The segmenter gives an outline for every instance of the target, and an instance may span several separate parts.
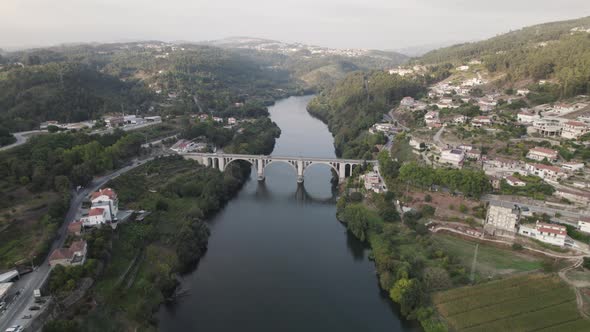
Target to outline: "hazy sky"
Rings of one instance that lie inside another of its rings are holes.
[[[104,42],[146,39],[199,41],[234,36],[249,36],[291,41],[298,41],[322,46],[388,49],[443,42],[481,39],[528,25],[550,21],[590,16],[590,0],[326,0],[75,0],[0,0],[0,47],[29,46],[41,46],[67,42]]]

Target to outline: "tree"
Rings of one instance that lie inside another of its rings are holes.
[[[354,204],[346,206],[343,213],[343,218],[347,225],[347,227],[360,241],[365,241],[367,237],[367,232],[369,225],[367,216],[367,212],[365,207],[359,204]]]

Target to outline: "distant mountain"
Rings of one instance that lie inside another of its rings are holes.
[[[225,39],[201,42],[202,44],[243,51],[250,54],[254,53],[263,54],[274,58],[278,66],[286,69],[293,73],[295,77],[311,88],[330,86],[342,79],[350,72],[358,70],[380,70],[395,67],[408,61],[409,57],[398,52],[362,49],[337,49],[299,43],[289,43],[266,39],[247,37],[231,37]]]
[[[441,48],[447,47],[458,44],[465,41],[443,41],[445,42],[427,43],[429,44],[415,45],[391,50],[391,51],[403,54],[412,57],[418,57],[422,56],[427,53]]]

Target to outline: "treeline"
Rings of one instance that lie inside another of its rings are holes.
[[[337,84],[332,88],[326,89],[310,102],[308,109],[311,114],[326,122],[335,138],[335,144],[337,155],[347,158],[362,158],[366,152],[366,145],[361,141],[354,142],[360,135],[364,131],[377,122],[405,96],[418,97],[425,92],[426,86],[425,79],[411,79],[389,74],[383,71],[376,71],[368,74],[357,72],[350,74],[342,81]]]
[[[33,191],[54,190],[62,192],[64,188],[80,185],[84,186],[91,180],[93,176],[120,166],[131,158],[139,154],[144,138],[138,134],[128,134],[118,130],[113,134],[89,136],[85,134],[68,132],[43,135],[32,137],[28,143],[13,149],[0,153],[0,177],[13,185],[21,185],[26,186]]]
[[[478,171],[466,169],[455,169],[439,168],[435,169],[427,166],[422,166],[415,162],[409,162],[401,166],[399,170],[399,181],[403,182],[424,188],[431,189],[435,186],[443,187],[455,192],[459,192],[467,196],[474,197],[479,197],[491,190],[491,185],[487,177],[483,171]]]

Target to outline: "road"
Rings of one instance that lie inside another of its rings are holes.
[[[443,125],[436,133],[433,137],[433,140],[438,147],[442,149],[447,147],[447,143],[446,145],[442,140],[441,137],[444,131],[445,127]]]
[[[9,326],[16,325],[26,326],[31,321],[22,319],[24,315],[29,314],[28,308],[33,304],[33,291],[41,287],[49,276],[50,268],[48,264],[48,257],[46,257],[42,264],[37,267],[35,271],[24,276],[14,284],[15,289],[23,289],[20,296],[10,303],[4,314],[0,318],[0,331],[5,331]],[[96,178],[85,188],[76,193],[74,192],[71,200],[70,207],[65,217],[65,221],[60,228],[56,239],[51,246],[50,252],[62,246],[66,238],[67,225],[75,219],[83,201],[90,193],[97,190],[109,181],[155,158],[150,157],[142,160],[134,160],[131,165],[126,166],[107,175]]]
[[[29,131],[12,133],[14,137],[18,140],[14,143],[3,147],[0,147],[0,151],[2,151],[10,149],[23,144],[27,142],[30,137],[34,135],[39,133],[43,133],[48,132],[45,130],[31,130],[33,131]]]
[[[566,218],[570,218],[576,220],[576,222],[568,221],[560,219],[555,221],[577,227],[577,221],[581,218],[590,216],[588,211],[579,212],[556,208],[553,208],[545,205],[541,206],[536,204],[530,204],[533,202],[516,202],[512,199],[508,197],[505,198],[501,196],[495,195],[484,195],[481,200],[489,202],[493,204],[505,206],[514,206],[515,204],[528,207],[532,213],[538,213],[542,214],[545,213],[551,216],[555,220],[554,216],[558,214]]]

